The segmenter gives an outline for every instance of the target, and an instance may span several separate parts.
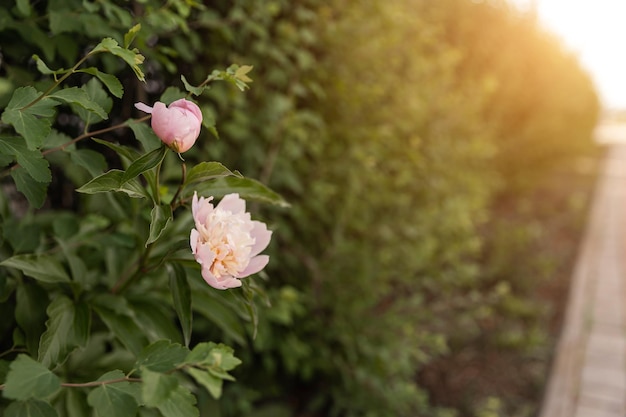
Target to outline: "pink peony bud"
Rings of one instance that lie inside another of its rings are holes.
[[[194,193],[192,204],[192,212],[195,223],[195,228],[191,230],[190,241],[192,252],[196,260],[201,266],[201,272],[205,281],[214,288],[223,289],[238,287],[242,285],[240,279],[261,271],[269,261],[269,255],[258,255],[268,246],[272,234],[262,222],[251,220],[250,213],[245,212],[245,200],[241,199],[236,193],[226,195],[215,208],[211,203],[212,197],[207,198],[199,197]]]
[[[171,103],[168,108],[163,102],[156,102],[152,108],[141,102],[135,104],[136,109],[152,114],[151,125],[156,135],[169,147],[176,152],[181,153],[187,151],[193,146],[199,135],[203,118],[199,107],[194,103],[185,99],[180,99]]]

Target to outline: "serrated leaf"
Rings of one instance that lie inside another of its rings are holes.
[[[214,376],[204,369],[190,368],[185,368],[185,372],[192,376],[195,381],[206,389],[210,393],[213,398],[218,399],[221,397],[223,384],[223,379]]]
[[[143,63],[144,57],[134,51],[120,47],[116,40],[110,38],[104,38],[90,53],[104,52],[108,52],[123,59],[131,68],[135,73],[135,74],[140,81],[144,81],[145,77],[139,65]]]
[[[21,87],[15,90],[1,118],[3,122],[13,125],[15,129],[25,140],[29,149],[34,150],[41,146],[51,129],[51,118],[54,114],[54,107],[60,103],[47,97],[40,99],[42,93],[29,86],[27,87]]]
[[[75,191],[87,194],[93,194],[112,191],[125,193],[133,198],[149,198],[149,195],[143,186],[135,179],[125,182],[127,183],[122,184],[122,179],[124,175],[124,171],[118,170],[111,170],[93,179]]]
[[[50,255],[40,254],[25,254],[23,255],[16,255],[0,262],[0,266],[11,267],[21,270],[24,274],[40,281],[49,283],[70,282],[69,277],[64,269],[58,260]]]
[[[168,265],[168,267],[170,278],[169,285],[172,296],[174,308],[176,312],[182,329],[185,346],[189,346],[192,330],[192,306],[191,291],[184,268],[179,264],[173,263]]]
[[[50,404],[44,401],[36,399],[30,399],[26,401],[17,401],[10,403],[4,412],[4,417],[58,417],[58,413]]]
[[[195,346],[185,360],[185,363],[191,365],[198,367],[212,368],[218,370],[228,371],[233,369],[237,366],[241,364],[241,360],[234,356],[234,350],[230,347],[221,343],[217,344],[213,342],[202,342]]]
[[[34,54],[32,57],[36,64],[37,68],[42,74],[47,75],[57,74],[66,72],[67,70],[63,69],[55,70],[51,70],[45,63],[38,55]]]
[[[141,374],[142,378],[141,391],[142,399],[145,404],[150,407],[158,407],[169,399],[178,386],[179,383],[176,377],[158,372],[154,372],[146,368],[141,368]]]
[[[115,97],[122,98],[124,89],[122,84],[116,76],[106,73],[100,71],[94,67],[82,69],[77,72],[82,72],[90,74],[96,76],[106,87]]]
[[[87,95],[90,100],[100,106],[106,113],[110,113],[113,103],[113,101],[104,89],[101,82],[96,78],[91,78],[88,82],[80,87]],[[102,118],[92,111],[88,110],[83,107],[76,104],[71,104],[72,110],[88,125],[97,123],[103,120]]]
[[[48,183],[44,183],[34,180],[23,167],[19,167],[11,171],[11,175],[16,185],[17,190],[21,192],[27,199],[30,205],[36,208],[41,208],[45,202],[47,191]]]
[[[48,367],[54,366],[64,361],[69,353],[77,347],[85,345],[88,339],[90,323],[89,310],[85,304],[80,303],[75,305],[70,299],[64,296],[58,296],[49,306],[47,310],[48,318],[46,325],[46,331],[42,334],[39,347],[39,356],[38,360],[44,365]]]
[[[161,236],[162,232],[166,229],[173,217],[171,206],[169,204],[161,205],[154,206],[151,212],[151,219],[149,235],[148,239],[145,244],[145,247],[154,242]]]
[[[128,48],[131,44],[140,30],[141,28],[141,24],[138,24],[134,26],[124,35],[124,48]]]
[[[120,417],[133,417],[137,414],[138,405],[135,396],[139,388],[138,384],[124,381],[101,385],[90,392],[87,399],[90,406],[94,408],[100,417],[107,417],[111,416]],[[125,375],[122,371],[116,370],[107,373],[101,376],[97,381],[111,381],[124,379]]]
[[[255,200],[260,202],[273,204],[283,207],[289,207],[289,204],[278,194],[258,181],[253,179],[233,176],[228,176],[215,179],[197,184],[194,188],[199,194],[210,195],[218,198],[230,193],[238,193],[241,198],[248,200]],[[193,191],[188,186],[183,194],[187,197],[193,195]]]
[[[149,152],[133,162],[128,168],[121,179],[121,185],[135,178],[139,175],[159,165],[164,159],[168,149],[167,147],[163,146],[150,152]]]
[[[183,75],[181,75],[181,79],[183,83],[186,90],[191,93],[197,96],[201,95],[207,88],[206,86],[198,87],[192,86]]]
[[[42,364],[23,354],[19,354],[15,360],[11,362],[8,374],[6,380],[3,394],[5,398],[20,400],[26,400],[30,398],[44,398],[56,392],[60,387],[60,379]]]
[[[178,88],[170,86],[170,87],[166,88],[164,92],[163,92],[158,100],[169,106],[173,102],[179,99],[184,98],[188,95]]]
[[[151,344],[142,350],[135,365],[135,368],[145,367],[145,368],[155,372],[167,372],[173,370],[179,364],[184,361],[189,353],[188,349],[177,343],[173,343],[168,340],[160,340]]]
[[[93,101],[88,95],[86,91],[81,88],[75,87],[71,87],[53,92],[48,96],[51,98],[60,100],[69,104],[76,104],[94,113],[99,117],[104,120],[108,119],[108,114],[99,104]]]
[[[48,161],[44,159],[41,151],[28,149],[24,141],[16,137],[0,137],[0,153],[11,155],[15,156],[18,164],[25,169],[30,176],[36,181],[44,183],[50,182],[52,178]]]
[[[199,417],[199,409],[195,406],[196,402],[196,398],[185,386],[179,385],[171,392],[170,396],[157,407],[163,416],[164,417]]]
[[[228,176],[242,176],[238,173],[234,173],[219,162],[201,162],[189,170],[186,177],[184,185],[185,187],[193,183],[207,181]]]
[[[253,66],[247,65],[242,65],[235,70],[235,75],[234,73],[235,78],[236,78],[246,83],[249,83],[253,81],[252,79],[247,76],[247,75],[253,68]]]

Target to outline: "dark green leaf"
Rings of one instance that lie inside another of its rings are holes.
[[[39,182],[32,178],[23,167],[19,167],[11,171],[11,175],[15,182],[17,190],[26,196],[31,206],[38,208],[42,207],[45,201],[47,192],[48,183]]]
[[[0,262],[2,266],[15,268],[20,270],[26,275],[41,281],[50,283],[65,282],[69,282],[69,276],[58,260],[52,256],[41,254],[25,254],[23,255],[16,255]]]
[[[57,74],[66,72],[66,70],[64,69],[55,70],[51,70],[39,56],[35,54],[32,57],[36,64],[37,68],[42,74],[47,75]]]
[[[139,175],[159,165],[164,159],[168,149],[166,146],[162,146],[146,154],[136,160],[128,167],[121,180],[121,185],[135,178]]]
[[[31,399],[26,401],[19,401],[13,402],[6,408],[4,416],[7,417],[58,417],[57,411],[47,402],[35,399]]]
[[[88,149],[77,149],[69,152],[70,156],[73,162],[82,167],[86,169],[92,176],[96,176],[101,174],[107,166],[106,160],[103,155],[95,151]]]
[[[154,207],[151,212],[151,219],[149,237],[145,244],[146,248],[150,243],[152,243],[157,240],[173,218],[171,206],[168,204],[163,205],[158,205]]]
[[[227,335],[238,344],[243,345],[246,343],[246,331],[241,320],[235,312],[228,306],[224,304],[222,300],[215,298],[205,292],[193,292],[193,310],[205,317],[216,325]]]
[[[59,103],[47,97],[35,102],[43,94],[30,86],[16,89],[2,116],[2,122],[13,125],[16,131],[23,137],[26,142],[28,149],[34,150],[40,147],[51,130],[51,118],[54,114],[54,107]]]
[[[101,82],[96,78],[92,78],[80,88],[85,92],[91,102],[95,103],[103,109],[106,113],[110,113],[113,103],[113,101],[104,89]],[[88,125],[97,123],[103,120],[101,117],[92,111],[88,110],[81,106],[76,104],[71,105],[73,111]]]
[[[136,323],[140,324],[144,335],[152,342],[163,339],[167,339],[178,342],[181,340],[180,333],[172,320],[170,307],[161,301],[143,296],[128,296],[128,302],[134,317],[136,317]]]
[[[36,181],[43,183],[49,183],[52,179],[48,161],[44,159],[41,151],[28,149],[24,141],[16,137],[0,137],[0,153],[11,155],[15,156],[18,164],[25,169],[28,174]]]
[[[20,354],[10,365],[10,369],[7,376],[3,394],[5,398],[20,400],[26,400],[30,398],[44,398],[56,392],[60,387],[60,382],[59,378],[43,365],[24,354]]]
[[[189,353],[189,350],[177,343],[173,343],[168,340],[159,340],[144,348],[139,356],[135,365],[135,368],[145,367],[145,368],[155,372],[167,372],[173,370],[179,364],[183,362]]]
[[[60,90],[54,92],[49,95],[50,98],[61,100],[69,104],[76,104],[94,113],[102,119],[108,119],[108,114],[101,106],[90,98],[86,91],[81,88],[75,87],[71,87]]]
[[[15,318],[25,335],[26,346],[30,354],[36,356],[40,337],[45,330],[46,312],[46,308],[48,305],[48,293],[37,284],[30,282],[24,282],[16,288],[16,299]]]
[[[181,326],[183,334],[185,346],[189,346],[192,329],[192,308],[191,291],[184,268],[180,264],[172,263],[168,265],[170,277],[170,290],[172,294],[173,304]]]
[[[241,177],[240,173],[234,173],[219,162],[201,162],[188,171],[184,186],[187,186],[193,183],[199,182],[203,182],[214,179],[229,176],[236,176]]]
[[[117,77],[113,75],[105,73],[100,71],[94,67],[79,70],[79,72],[84,72],[96,76],[106,87],[115,97],[121,98],[123,95],[123,86]]]
[[[108,417],[112,416],[119,417],[133,417],[137,414],[138,405],[136,399],[136,392],[139,388],[138,384],[125,381],[110,383],[101,385],[90,392],[88,396],[88,402],[96,411],[99,417]],[[126,377],[122,371],[116,370],[107,373],[101,376],[97,381],[110,381],[121,380]]]
[[[181,385],[178,385],[175,390],[172,391],[168,398],[157,407],[164,417],[199,417],[199,411],[195,405],[196,403],[196,398],[187,388]]]
[[[102,52],[108,52],[123,59],[131,68],[135,73],[135,74],[140,81],[144,81],[145,77],[139,65],[143,63],[144,57],[140,54],[128,49],[122,48],[119,45],[113,38],[105,38],[93,49],[91,53]]]
[[[116,152],[120,157],[124,158],[129,161],[133,161],[140,157],[139,152],[132,148],[125,146],[116,144],[96,138],[92,138],[92,140],[99,144],[103,145]],[[133,122],[129,121],[129,125],[132,127]]]
[[[261,202],[273,204],[288,208],[289,204],[278,194],[258,181],[252,179],[230,176],[208,181],[195,185],[195,191],[203,195],[210,195],[218,198],[230,193],[238,193],[241,198],[248,200],[255,200]],[[185,196],[192,196],[193,191],[188,186],[185,192]]]
[[[176,377],[158,372],[154,372],[146,368],[141,368],[142,383],[141,388],[142,399],[145,404],[150,407],[158,407],[169,399],[179,384]]]
[[[158,100],[162,102],[169,106],[173,102],[179,99],[186,97],[186,93],[182,91],[176,87],[168,87],[162,94]]]
[[[117,338],[137,357],[147,343],[143,330],[139,328],[133,319],[130,307],[126,301],[122,298],[109,295],[105,296],[104,295],[96,298],[93,308],[102,320]]]
[[[133,132],[135,136],[143,146],[146,152],[150,152],[161,147],[163,142],[159,139],[156,135],[150,126],[144,122],[139,122],[136,120],[129,120],[127,123]]]
[[[93,194],[113,191],[126,193],[128,195],[133,198],[149,198],[149,195],[145,189],[137,179],[133,179],[122,184],[122,178],[124,175],[124,171],[118,170],[111,170],[95,178],[76,190],[78,192],[89,194]]]
[[[197,366],[205,367],[208,369],[212,368],[216,370],[219,369],[225,371],[229,371],[241,364],[241,360],[234,356],[234,350],[230,347],[221,343],[217,344],[213,342],[203,342],[196,345],[186,358],[185,363]],[[230,376],[226,379],[233,379]]]
[[[89,310],[85,304],[75,304],[68,298],[64,296],[59,296],[48,306],[47,313],[49,318],[46,324],[46,331],[41,337],[39,348],[39,356],[38,360],[47,367],[55,366],[64,361],[69,353],[77,347],[85,345],[88,339],[90,323]]]

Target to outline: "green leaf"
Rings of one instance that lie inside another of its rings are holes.
[[[172,296],[174,308],[176,312],[182,329],[185,346],[189,346],[192,330],[192,308],[191,291],[184,268],[180,264],[174,263],[170,263],[168,267],[170,278],[169,285]]]
[[[82,72],[90,74],[96,76],[106,87],[115,97],[121,98],[123,95],[123,85],[116,76],[99,71],[98,68],[93,67],[82,69],[77,72]]]
[[[16,0],[16,3],[17,9],[21,16],[25,17],[29,17],[31,13],[31,9],[30,0]]]
[[[45,201],[47,193],[47,188],[48,184],[46,183],[39,182],[32,178],[23,167],[19,167],[11,171],[11,175],[15,182],[17,190],[26,196],[31,206],[38,208],[42,207]]]
[[[121,185],[135,178],[139,175],[159,165],[164,159],[168,149],[166,146],[162,146],[150,152],[149,152],[133,162],[128,168],[121,179]]]
[[[137,24],[128,31],[124,36],[124,48],[128,48],[131,44],[140,30],[141,28],[141,24]]]
[[[48,96],[51,98],[60,100],[69,104],[76,104],[94,113],[102,119],[104,120],[108,119],[108,114],[99,104],[91,100],[86,91],[81,88],[75,87],[71,87],[53,92]]]
[[[135,136],[143,146],[146,152],[150,152],[163,146],[162,142],[156,135],[149,125],[143,122],[140,122],[136,120],[129,120],[127,123],[133,132]]]
[[[103,173],[107,166],[106,160],[103,155],[95,151],[88,149],[77,149],[75,150],[66,150],[70,155],[72,161],[78,165],[86,169],[89,174],[93,176],[97,176]]]
[[[173,370],[179,364],[183,362],[189,353],[188,349],[177,343],[173,343],[168,340],[159,340],[144,348],[140,354],[134,367],[136,368],[145,367],[145,368],[155,372],[167,372]]]
[[[43,183],[49,183],[52,178],[48,161],[44,159],[42,153],[37,150],[30,150],[23,141],[16,137],[0,137],[0,153],[11,155],[14,155],[18,164],[25,169],[28,174],[36,181]]]
[[[188,389],[181,385],[178,385],[175,390],[172,391],[167,399],[159,404],[158,409],[164,417],[199,417],[199,411],[195,405],[196,403],[196,399]]]
[[[137,325],[130,315],[131,310],[127,303],[124,299],[110,295],[101,295],[96,298],[92,306],[102,320],[115,336],[137,357],[147,343],[146,339],[142,330]]]
[[[193,350],[189,354],[185,360],[185,363],[191,365],[204,367],[215,370],[230,371],[242,363],[241,360],[234,356],[234,350],[230,347],[221,343],[217,344],[213,342],[202,342],[195,346]],[[231,380],[232,379],[231,375],[225,378]]]
[[[171,340],[176,342],[180,341],[180,333],[172,320],[170,307],[160,300],[139,295],[134,296],[129,295],[127,299],[136,323],[140,324],[144,335],[152,342],[163,339]]]
[[[2,122],[13,125],[16,131],[23,137],[26,142],[28,149],[34,150],[40,147],[50,132],[52,121],[51,119],[54,114],[54,107],[60,103],[47,97],[35,102],[43,94],[32,87],[21,87],[15,90],[2,116]]]
[[[204,369],[190,368],[185,368],[185,372],[189,374],[195,381],[206,389],[215,399],[219,399],[221,397],[223,384],[223,379],[214,376]]]
[[[145,244],[145,247],[157,240],[161,236],[162,232],[166,229],[173,217],[171,206],[168,204],[154,206],[151,212],[151,217],[150,230],[148,239]]]
[[[187,91],[197,96],[201,95],[208,87],[206,85],[201,87],[197,87],[193,86],[188,82],[184,76],[185,75],[181,75],[181,79]]]
[[[188,95],[177,87],[167,87],[158,100],[168,105],[179,99],[184,98]]]
[[[105,113],[109,113],[112,109],[113,101],[109,95],[104,89],[101,82],[95,78],[91,78],[87,83],[80,87],[85,92],[90,101],[101,107]],[[88,110],[81,106],[76,104],[71,104],[72,110],[88,125],[97,123],[103,120],[99,115],[90,110]]]
[[[144,57],[132,50],[121,48],[117,42],[111,38],[104,38],[90,53],[104,52],[108,52],[123,59],[131,68],[135,73],[135,74],[140,81],[145,81],[145,76],[139,66],[144,61]]]
[[[26,401],[16,401],[9,404],[4,413],[4,417],[58,417],[57,411],[47,402],[36,399],[31,399]]]
[[[0,262],[2,266],[15,268],[21,270],[24,274],[40,281],[49,283],[66,282],[70,281],[66,271],[57,259],[50,255],[38,254],[25,254],[23,255],[16,255]]]
[[[219,162],[201,162],[188,171],[184,184],[185,187],[193,183],[202,182],[228,176],[234,176],[243,177],[238,172],[234,173]]]
[[[96,410],[98,416],[103,417],[115,416],[116,417],[133,417],[137,414],[138,405],[136,399],[136,393],[139,388],[138,384],[125,381],[118,382],[101,385],[90,392],[88,396],[88,404]],[[111,381],[125,379],[124,373],[118,369],[104,374],[97,381]]]
[[[114,151],[121,157],[129,161],[133,161],[140,157],[139,152],[132,148],[125,146],[116,144],[103,140],[95,138],[91,138],[95,142],[105,146]]]
[[[238,193],[241,198],[248,200],[255,200],[260,202],[273,204],[283,207],[289,207],[289,204],[278,194],[258,181],[253,179],[230,176],[218,178],[214,180],[204,182],[195,186],[195,190],[200,194],[205,195],[210,195],[218,198],[230,193]],[[184,194],[187,198],[193,194],[191,189],[187,188]]]
[[[26,281],[16,287],[16,299],[15,318],[25,335],[26,347],[31,355],[36,356],[41,334],[45,331],[46,311],[49,302],[48,297],[48,293],[40,286],[34,283]]]
[[[124,175],[124,171],[118,170],[111,170],[93,179],[75,191],[87,194],[93,194],[112,191],[125,193],[133,198],[149,198],[149,195],[145,189],[137,179],[130,180],[122,184],[122,179]]]
[[[51,70],[45,63],[38,55],[34,54],[31,59],[35,60],[35,62],[38,70],[43,74],[46,75],[58,74],[63,73],[68,71],[64,69],[55,70]]]
[[[142,399],[145,404],[150,407],[158,407],[169,399],[179,384],[176,377],[157,372],[153,372],[146,368],[141,368],[142,383],[141,388]]]
[[[224,304],[223,299],[213,297],[206,292],[193,292],[193,302],[192,306],[195,311],[211,321],[223,331],[227,336],[240,345],[245,345],[246,341],[246,331],[239,316],[228,306]]]
[[[9,372],[6,380],[3,394],[5,398],[20,400],[26,400],[30,398],[44,398],[49,396],[56,392],[60,387],[60,382],[59,378],[43,365],[24,354],[19,354],[15,360],[11,363]]]
[[[46,324],[46,330],[41,337],[39,348],[39,356],[38,360],[47,367],[55,366],[63,362],[71,351],[80,346],[85,346],[89,335],[90,322],[89,309],[85,304],[81,303],[75,305],[70,299],[64,296],[59,296],[48,306],[47,313],[49,318]]]

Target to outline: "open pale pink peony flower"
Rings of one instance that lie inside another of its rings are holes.
[[[151,125],[155,133],[165,144],[176,152],[181,153],[187,151],[193,146],[199,135],[203,118],[200,108],[194,103],[185,99],[180,99],[171,103],[168,108],[163,102],[156,102],[153,107],[140,102],[134,104],[136,108],[147,113],[152,114]]]
[[[223,289],[238,287],[242,285],[240,279],[261,271],[269,261],[269,255],[258,255],[268,246],[272,234],[262,222],[251,220],[250,213],[245,211],[245,201],[235,193],[224,196],[220,202],[214,207],[211,201],[213,197],[206,198],[197,196],[194,192],[192,203],[192,212],[195,223],[195,228],[191,230],[190,239],[191,248],[196,260],[201,266],[201,272],[205,281],[214,288]]]

